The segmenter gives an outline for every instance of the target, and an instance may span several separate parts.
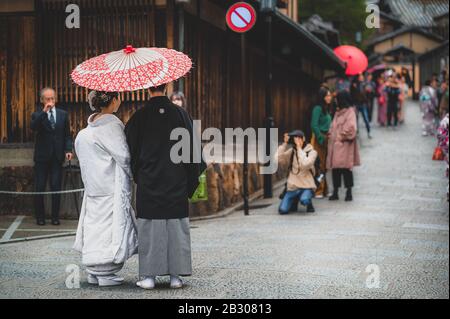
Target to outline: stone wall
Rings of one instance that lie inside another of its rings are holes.
[[[192,217],[213,215],[242,201],[243,187],[242,183],[243,179],[243,164],[215,164],[208,167],[207,172],[208,194],[208,201],[191,204],[191,215]],[[263,176],[259,174],[259,164],[249,164],[249,193],[250,195],[263,188]],[[277,173],[273,177],[273,182],[281,180],[286,176],[286,169],[281,166]]]
[[[0,191],[23,192],[34,192],[33,147],[31,145],[23,144],[18,144],[14,145],[0,145]],[[33,215],[34,211],[34,195],[6,195],[0,194],[0,215]],[[61,205],[60,216],[63,218],[77,218],[79,209],[81,206],[81,194],[63,194],[61,197]],[[62,189],[66,190],[83,188],[79,171],[78,169],[70,169],[66,163],[63,172],[63,180]],[[50,217],[51,196],[47,195],[44,197],[47,214]]]

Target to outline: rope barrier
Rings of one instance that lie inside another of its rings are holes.
[[[78,189],[61,191],[47,192],[22,192],[4,191],[0,191],[0,194],[9,195],[17,195],[21,196],[22,195],[26,196],[31,195],[48,195],[63,194],[80,193],[85,191],[84,187],[83,189]]]

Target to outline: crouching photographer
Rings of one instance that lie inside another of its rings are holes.
[[[306,143],[305,136],[302,131],[297,130],[284,135],[284,143],[278,148],[278,159],[280,164],[285,164],[289,163],[289,174],[285,190],[280,197],[282,200],[279,209],[279,214],[287,214],[291,211],[293,207],[296,207],[298,202],[307,207],[307,212],[311,213],[316,212],[312,203],[312,199],[317,188],[317,183],[320,183],[320,177],[316,177],[318,154],[314,149],[311,144]]]

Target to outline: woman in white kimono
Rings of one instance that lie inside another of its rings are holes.
[[[95,113],[88,118],[88,126],[79,133],[75,142],[75,148],[80,164],[82,178],[85,188],[84,196],[74,249],[82,253],[82,264],[87,267],[88,277],[88,283],[103,286],[111,286],[120,285],[124,279],[117,276],[117,272],[121,270],[126,260],[137,252],[137,239],[135,215],[131,205],[131,176],[129,151],[124,132],[124,125],[114,114],[120,106],[119,93],[101,92],[92,91],[89,95],[89,105]]]

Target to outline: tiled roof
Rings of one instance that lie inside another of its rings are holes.
[[[380,15],[381,17],[389,20],[395,23],[400,25],[403,24],[401,20],[397,18],[397,17],[385,12],[381,11],[380,10]]]
[[[420,27],[410,26],[405,26],[401,28],[392,32],[385,34],[375,38],[367,44],[370,46],[374,45],[387,40],[405,33],[410,32],[417,33],[440,42],[444,40],[440,37],[440,36],[430,32]]]
[[[395,16],[406,25],[411,26],[431,27],[435,25],[433,18],[449,11],[449,0],[387,0],[387,2],[394,16]]]

